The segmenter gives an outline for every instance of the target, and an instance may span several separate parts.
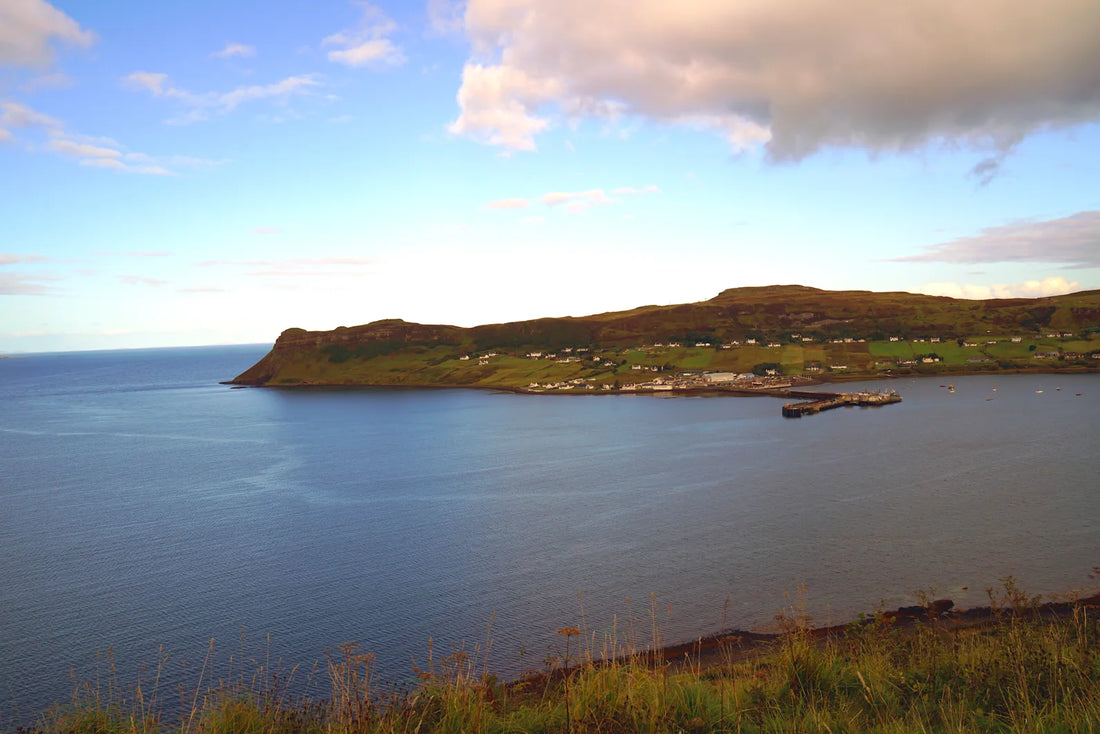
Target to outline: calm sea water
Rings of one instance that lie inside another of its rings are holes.
[[[572,625],[645,645],[655,616],[664,642],[682,641],[727,627],[766,628],[804,584],[804,601],[818,623],[843,621],[860,612],[915,602],[915,591],[931,589],[964,605],[984,602],[984,588],[1011,574],[1030,592],[1053,593],[1089,586],[1088,571],[1100,562],[1099,375],[954,377],[955,394],[929,379],[892,381],[905,402],[880,409],[843,409],[799,420],[783,420],[778,399],[526,396],[470,390],[256,390],[220,386],[264,354],[266,345],[43,355],[0,361],[0,712],[0,724],[19,723],[53,700],[67,700],[76,682],[105,678],[111,662],[123,683],[141,675],[147,689],[160,666],[162,689],[195,684],[207,654],[217,677],[237,676],[259,664],[294,672],[297,685],[311,686],[328,650],[351,640],[377,655],[378,680],[401,680],[433,650],[437,659],[460,646],[490,648],[489,668],[512,675],[563,650],[555,629]]]

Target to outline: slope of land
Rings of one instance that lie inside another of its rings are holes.
[[[954,374],[1003,370],[1100,370],[1100,290],[1034,299],[963,300],[898,292],[828,291],[795,285],[728,289],[707,302],[647,307],[582,317],[546,318],[468,328],[410,323],[396,319],[325,331],[285,330],[265,357],[230,383],[260,386],[349,385],[469,386],[558,392],[727,389],[825,379],[912,374]]]
[[[438,661],[430,656],[409,690],[381,687],[372,677],[372,656],[351,642],[331,653],[310,696],[292,696],[287,686],[293,675],[257,665],[256,672],[236,671],[187,691],[180,685],[178,711],[164,713],[172,696],[137,690],[127,696],[117,685],[80,687],[71,704],[46,710],[25,733],[88,732],[218,734],[241,732],[384,734],[404,732],[859,732],[1095,732],[1100,722],[1100,596],[1043,605],[1004,579],[1005,594],[990,592],[991,607],[955,612],[947,599],[879,614],[842,627],[813,629],[797,613],[776,615],[785,631],[778,634],[729,633],[679,646],[660,648],[656,624],[652,643],[631,643],[570,627],[559,629],[561,644],[547,653],[544,669],[504,683],[489,671],[489,648],[458,649]]]

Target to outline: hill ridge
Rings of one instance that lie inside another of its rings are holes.
[[[880,366],[909,367],[908,359],[948,351],[932,364],[995,364],[1000,368],[1034,368],[1039,344],[1022,340],[1056,335],[1057,345],[1046,344],[1039,354],[1043,359],[1078,362],[1083,350],[1090,353],[1096,345],[1088,342],[1100,328],[1100,291],[1025,299],[968,300],[903,292],[832,291],[797,285],[732,287],[707,300],[683,304],[652,305],[583,316],[550,317],[465,327],[442,324],[423,324],[392,318],[320,332],[294,328],[283,331],[266,357],[232,381],[238,384],[429,384],[521,387],[551,375],[542,365],[479,364],[505,355],[519,359],[530,353],[582,350],[591,356],[583,376],[598,386],[622,380],[621,370],[602,370],[613,357],[619,367],[656,366],[634,352],[648,346],[675,344],[679,350],[703,347],[738,352],[704,359],[700,353],[663,352],[665,371],[699,368],[725,370],[752,368],[767,364],[782,374],[802,374],[816,367],[822,374],[835,367],[853,374],[875,373]],[[966,357],[955,350],[1000,337],[1022,347],[983,348]],[[556,369],[571,380],[581,376],[577,370]],[[475,365],[489,369],[469,371],[471,354],[480,357]],[[758,353],[750,350],[769,346],[776,352]],[[1094,366],[1087,353],[1082,367]]]

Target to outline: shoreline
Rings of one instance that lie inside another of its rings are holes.
[[[619,395],[721,397],[786,397],[776,394],[786,390],[854,382],[919,378],[937,378],[1023,374],[1037,375],[1084,374],[1100,374],[1100,366],[1075,366],[1063,369],[1032,369],[1028,368],[971,370],[945,370],[927,373],[880,374],[870,373],[850,373],[842,375],[826,375],[807,378],[797,384],[779,388],[765,386],[757,388],[715,386],[676,388],[668,390],[545,390],[514,386],[470,384],[353,383],[304,382],[275,385],[268,383],[258,384],[228,380],[217,383],[235,389],[255,388],[272,389],[357,389],[370,388],[393,389],[472,389],[532,395],[567,396],[598,396]]]
[[[1010,604],[996,608],[989,606],[956,608],[950,599],[938,599],[923,605],[906,606],[859,617],[846,623],[816,627],[795,626],[790,630],[771,632],[730,629],[684,642],[673,643],[605,659],[595,660],[546,672],[530,670],[507,683],[513,686],[527,686],[564,676],[589,665],[598,667],[635,661],[676,671],[702,672],[763,657],[775,651],[780,643],[794,635],[805,635],[813,645],[824,645],[878,625],[886,631],[906,636],[915,634],[920,625],[931,625],[938,633],[956,635],[964,631],[973,634],[1009,623],[1016,618],[1051,622],[1068,619],[1083,610],[1090,619],[1100,617],[1100,590],[1065,601],[1050,600],[1018,609]]]

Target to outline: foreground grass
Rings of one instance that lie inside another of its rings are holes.
[[[381,694],[371,682],[371,657],[348,645],[327,662],[328,699],[306,700],[289,698],[279,679],[242,685],[221,685],[189,695],[183,713],[168,721],[137,691],[124,705],[83,690],[70,705],[48,710],[30,730],[41,734],[89,732],[230,734],[298,732],[337,733],[404,732],[863,732],[1100,732],[1100,626],[1095,610],[1080,604],[1058,619],[1045,618],[1036,602],[1006,586],[1011,595],[994,599],[995,624],[968,627],[952,619],[926,619],[905,626],[884,616],[857,624],[833,635],[816,634],[792,617],[781,617],[789,632],[747,655],[732,636],[705,660],[699,652],[671,660],[643,654],[597,661],[592,641],[573,628],[562,629],[564,653],[547,672],[505,684],[477,665],[474,656],[459,652],[418,672],[419,684],[410,692]]]

